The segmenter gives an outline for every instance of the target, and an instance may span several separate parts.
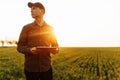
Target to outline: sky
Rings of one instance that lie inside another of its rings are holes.
[[[70,46],[89,47],[105,47],[103,46],[111,47],[112,46],[119,47],[120,45],[120,0],[9,0],[1,0],[0,7],[1,12],[0,15],[0,40],[18,40],[19,36],[20,33],[23,26],[34,21],[35,20],[31,17],[30,8],[27,7],[27,3],[30,2],[40,2],[45,6],[46,10],[46,12],[44,16],[44,20],[54,28],[58,42],[60,46]]]

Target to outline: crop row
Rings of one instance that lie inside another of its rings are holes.
[[[65,80],[119,80],[120,78],[120,52],[113,49],[113,50],[94,49],[77,49],[77,51],[75,52],[70,49],[69,52],[71,53],[67,53],[66,56],[71,56],[70,58],[68,57],[63,57],[66,59],[61,59],[61,61],[57,62],[57,58],[56,61],[53,65],[55,65],[54,68],[57,73],[53,74],[57,77],[57,80],[62,80],[60,79]],[[57,63],[59,64],[56,64]]]

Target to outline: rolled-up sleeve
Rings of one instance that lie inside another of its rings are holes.
[[[51,38],[50,40],[51,44],[51,47],[56,47],[56,50],[54,50],[56,54],[57,52],[58,54],[59,48],[59,47],[56,37],[53,27],[51,30],[51,36],[50,34]]]
[[[27,31],[23,26],[23,28],[20,34],[17,47],[18,52],[25,54],[26,53],[30,53],[30,49],[27,45]]]

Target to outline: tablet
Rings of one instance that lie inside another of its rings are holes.
[[[42,48],[51,49],[56,48],[58,47],[54,47],[44,46],[38,46],[35,48]]]

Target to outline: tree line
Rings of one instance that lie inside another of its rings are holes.
[[[0,42],[1,46],[0,44],[1,47],[10,46],[17,46],[17,43],[19,43],[15,40],[5,40],[7,41],[3,40],[0,40]]]

